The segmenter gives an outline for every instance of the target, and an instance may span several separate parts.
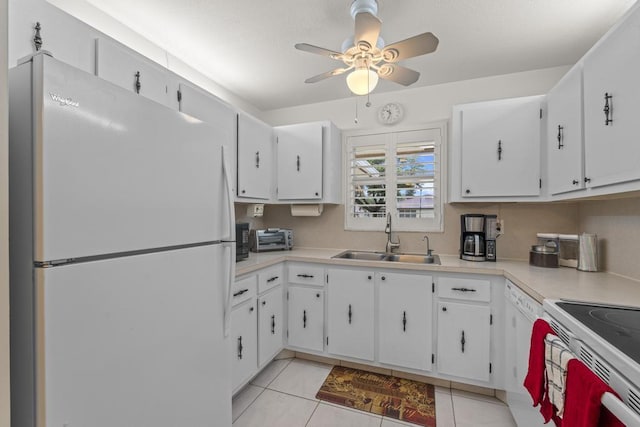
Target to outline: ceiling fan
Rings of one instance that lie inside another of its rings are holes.
[[[398,61],[430,53],[436,50],[439,40],[430,31],[386,46],[383,40],[379,37],[382,21],[376,16],[378,8],[377,0],[353,0],[351,7],[351,15],[355,22],[354,36],[347,38],[342,45],[342,52],[338,52],[305,43],[297,43],[294,48],[307,52],[321,55],[344,62],[345,66],[306,79],[304,83],[313,83],[351,71],[346,79],[349,90],[358,95],[364,95],[370,93],[378,83],[378,77],[408,86],[416,82],[421,74],[417,71],[398,65]]]

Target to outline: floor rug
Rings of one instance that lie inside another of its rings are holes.
[[[393,418],[422,426],[436,427],[435,411],[435,393],[433,385],[405,379],[339,366],[335,365],[316,395],[316,398],[339,405]]]

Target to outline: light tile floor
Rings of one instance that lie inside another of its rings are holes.
[[[248,385],[233,399],[233,427],[398,427],[415,426],[384,417],[342,407],[315,399],[315,395],[333,366],[300,359],[283,359],[273,361]],[[436,415],[437,427],[512,427],[516,426],[507,406],[495,398],[436,386]]]

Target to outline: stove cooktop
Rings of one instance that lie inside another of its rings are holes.
[[[555,304],[581,322],[587,327],[636,362],[640,364],[640,309],[568,302],[558,302]]]

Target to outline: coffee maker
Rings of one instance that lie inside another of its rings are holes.
[[[460,252],[460,259],[471,261],[496,261],[496,241],[498,234],[497,219],[497,215],[471,214],[462,214],[461,219]]]

